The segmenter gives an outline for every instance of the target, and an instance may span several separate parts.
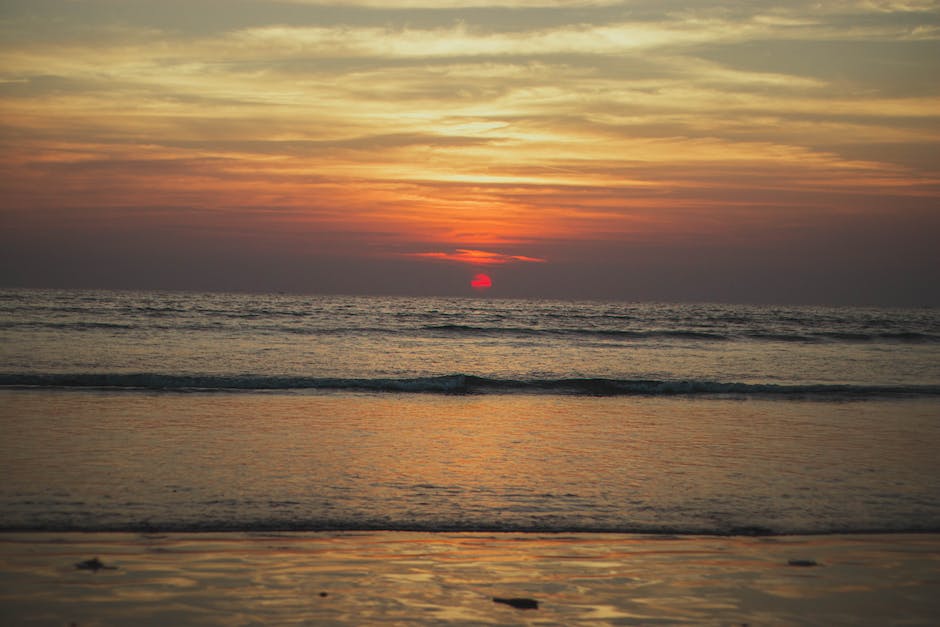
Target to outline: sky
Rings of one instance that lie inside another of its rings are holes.
[[[940,306],[940,2],[917,0],[749,1],[571,0],[0,0],[0,286],[429,295],[769,303]]]

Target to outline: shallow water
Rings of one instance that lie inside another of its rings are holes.
[[[940,427],[935,400],[832,402],[536,395],[458,395],[366,393],[129,393],[124,391],[8,390],[0,393],[0,477],[0,527],[11,529],[403,529],[592,530],[715,533],[940,530]]]

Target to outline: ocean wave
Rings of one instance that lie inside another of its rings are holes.
[[[550,520],[534,522],[516,522],[493,520],[457,520],[366,518],[304,518],[291,516],[258,518],[244,517],[207,518],[197,520],[159,519],[142,521],[130,519],[109,521],[83,520],[70,516],[54,519],[44,516],[29,520],[13,521],[0,520],[0,532],[93,532],[168,533],[236,532],[251,533],[305,532],[362,532],[385,531],[415,532],[474,533],[595,533],[639,534],[655,536],[697,535],[730,537],[735,536],[754,537],[792,535],[930,533],[940,533],[940,526],[935,522],[884,522],[880,524],[857,525],[837,522],[793,525],[761,524],[654,524],[625,521],[617,523],[588,523],[564,520]]]
[[[929,397],[940,396],[940,385],[886,385],[810,384],[791,385],[766,383],[723,382],[702,380],[662,380],[594,378],[502,379],[461,374],[405,378],[342,378],[251,375],[203,375],[147,373],[8,373],[0,375],[0,387],[59,388],[85,388],[165,391],[206,391],[210,392],[243,391],[363,391],[393,393],[498,394],[526,393],[595,396],[654,396],[754,397],[831,400],[852,399]]]
[[[481,334],[504,335],[542,335],[565,336],[585,336],[640,340],[647,339],[681,339],[704,340],[734,340],[735,336],[711,332],[688,330],[655,330],[643,331],[597,328],[592,329],[578,328],[550,328],[528,327],[480,326],[453,324],[429,325],[422,328],[427,331],[460,335],[476,335]]]
[[[636,342],[701,342],[714,343],[755,342],[821,344],[940,344],[940,334],[932,330],[829,328],[813,329],[802,326],[794,328],[783,327],[690,325],[686,328],[654,327],[622,328],[605,318],[580,326],[547,325],[534,321],[530,324],[511,324],[507,321],[479,324],[442,321],[443,315],[434,316],[438,323],[411,314],[403,320],[354,319],[324,319],[295,312],[205,312],[184,316],[171,313],[154,313],[139,317],[129,316],[93,319],[81,318],[49,319],[13,316],[0,318],[0,330],[48,330],[62,332],[100,332],[118,334],[154,331],[228,333],[277,335],[302,336],[369,335],[380,339],[392,336],[477,339],[488,338],[561,339],[567,341],[579,341],[584,338],[629,344]]]
[[[42,321],[20,320],[5,320],[0,322],[0,329],[15,329],[19,328],[57,330],[82,331],[107,330],[132,330],[141,329],[140,325],[126,322],[88,321],[66,322]]]
[[[940,335],[910,331],[882,332],[821,331],[733,330],[722,332],[712,330],[674,329],[632,330],[627,329],[591,328],[482,326],[458,324],[425,325],[422,330],[438,334],[461,335],[467,336],[482,335],[499,336],[504,335],[527,336],[580,336],[627,340],[690,340],[724,342],[751,341],[812,343],[860,343],[877,342],[900,343],[940,343]]]

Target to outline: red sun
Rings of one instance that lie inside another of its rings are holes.
[[[479,273],[474,276],[470,283],[471,287],[477,290],[484,290],[489,289],[492,285],[492,281],[491,277],[483,273]]]

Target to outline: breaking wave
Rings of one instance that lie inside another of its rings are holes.
[[[33,388],[140,390],[190,392],[263,391],[367,391],[381,393],[506,394],[518,393],[599,396],[644,396],[757,397],[828,400],[931,397],[940,396],[940,385],[895,385],[805,384],[797,385],[689,380],[613,379],[605,378],[505,379],[489,378],[463,374],[406,378],[336,378],[247,375],[192,375],[149,373],[101,373],[47,374],[14,373],[0,375],[0,387]]]
[[[940,334],[932,331],[894,330],[854,330],[810,329],[803,326],[791,329],[749,327],[725,329],[709,328],[644,328],[628,329],[611,326],[614,319],[607,316],[595,326],[580,327],[495,324],[460,324],[456,323],[412,325],[406,322],[377,325],[304,320],[298,313],[293,320],[284,323],[284,318],[292,314],[273,314],[267,317],[255,313],[249,314],[173,319],[166,314],[153,320],[66,320],[0,319],[0,330],[40,330],[83,333],[104,332],[116,334],[156,331],[197,332],[281,334],[308,336],[341,335],[371,335],[378,338],[400,336],[446,338],[558,338],[575,340],[585,338],[627,343],[657,341],[676,342],[774,342],[816,344],[940,344]]]

